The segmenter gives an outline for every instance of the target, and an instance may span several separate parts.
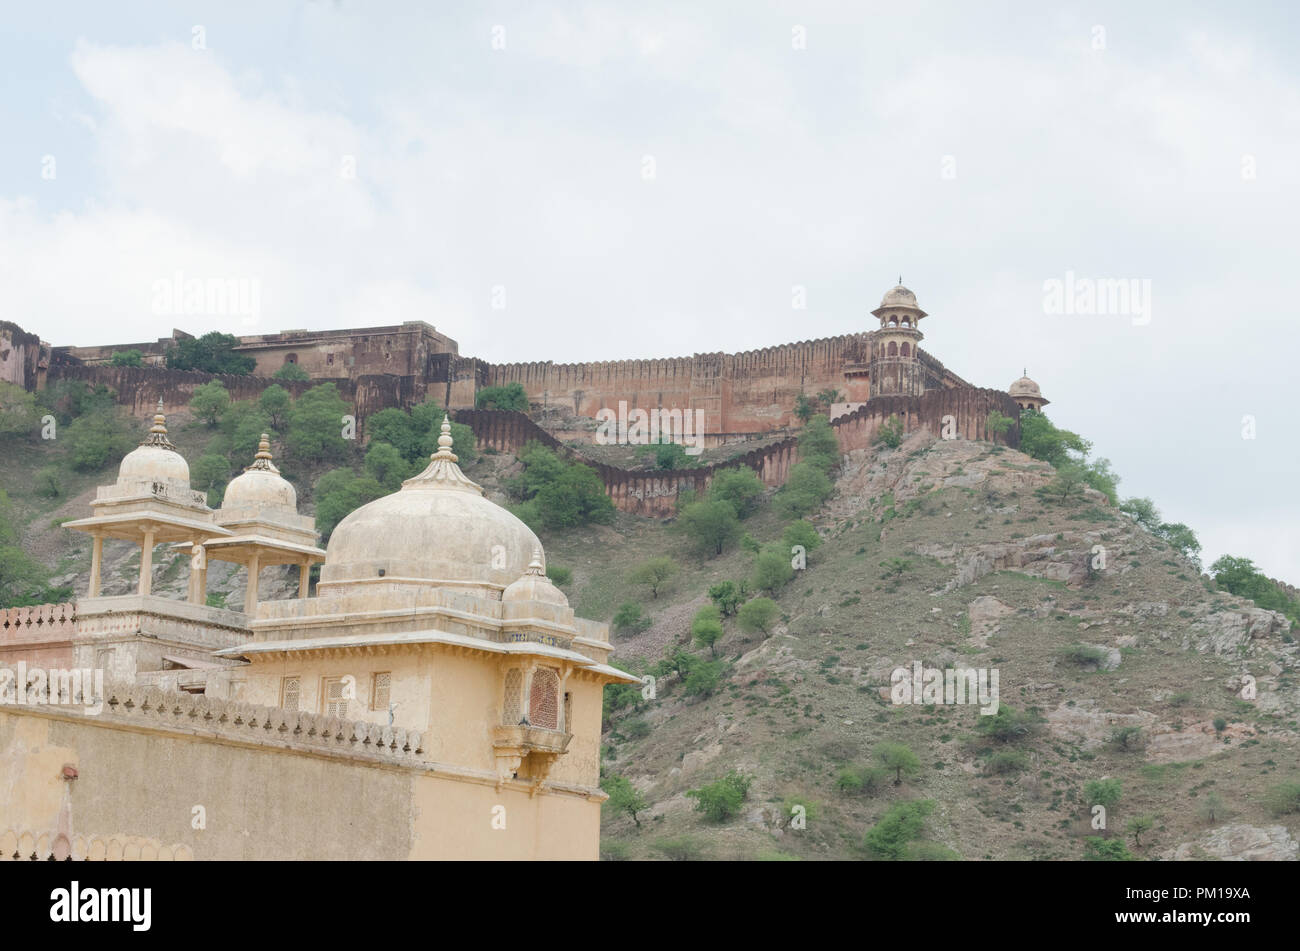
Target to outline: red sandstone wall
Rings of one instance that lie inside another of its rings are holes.
[[[29,666],[69,669],[73,664],[72,638],[75,632],[75,606],[72,602],[0,610],[0,664],[11,666],[24,659]]]

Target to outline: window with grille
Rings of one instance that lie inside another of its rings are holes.
[[[388,712],[390,701],[391,672],[376,672],[373,677],[372,690],[371,695],[372,699],[371,710]]]
[[[347,718],[347,701],[344,697],[344,683],[342,678],[329,678],[324,681],[324,689],[322,693],[322,711],[324,715],[342,718]]]
[[[514,726],[518,724],[523,716],[522,709],[522,692],[523,672],[518,668],[507,670],[505,679],[503,715],[502,721],[504,725]]]
[[[559,679],[555,671],[549,668],[537,668],[533,674],[529,703],[529,720],[533,726],[554,730],[558,728]]]
[[[290,711],[295,711],[299,710],[300,690],[300,678],[296,676],[282,678],[281,708]]]

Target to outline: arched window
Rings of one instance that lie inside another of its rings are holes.
[[[904,342],[901,346],[901,356],[908,357],[910,352],[910,348],[908,343]]]
[[[290,353],[285,356],[284,361],[285,364],[297,364],[298,360],[298,355],[295,353]]]
[[[895,316],[889,319],[889,326],[894,327],[898,327],[898,318]]]
[[[529,704],[529,721],[533,726],[554,730],[558,730],[559,698],[559,679],[555,671],[549,668],[537,668],[533,673]]]
[[[889,357],[898,356],[898,344],[894,341],[890,341],[888,345],[887,353]]]
[[[904,317],[902,320],[902,326],[911,328],[911,322],[909,317]]]

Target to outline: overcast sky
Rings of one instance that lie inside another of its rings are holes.
[[[1268,572],[1300,584],[1300,426],[1296,425],[1300,95],[1296,4],[954,3],[287,3],[6,4],[0,55],[0,314],[57,345],[149,341],[179,328],[252,333],[428,321],[485,361],[618,359],[741,350],[870,329],[870,311],[900,275],[927,311],[925,348],[973,384],[1006,388],[1026,366],[1050,400],[1052,419],[1087,436],[1122,475],[1121,494],[1153,496],[1168,520],[1190,523],[1205,544],[1207,562],[1226,552],[1252,557]],[[1077,279],[1150,281],[1150,314],[1048,314],[1043,287],[1071,271]],[[179,273],[185,280],[240,280],[257,289],[257,304],[226,313],[189,312],[155,294]],[[794,287],[806,288],[806,310],[791,307]]]

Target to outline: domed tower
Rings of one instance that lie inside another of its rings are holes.
[[[311,565],[324,560],[325,552],[318,547],[313,518],[299,514],[296,507],[296,491],[273,464],[268,433],[262,433],[254,462],[226,486],[221,506],[214,515],[214,522],[231,532],[231,537],[217,538],[195,552],[200,570],[199,586],[206,584],[206,558],[244,565],[248,573],[244,613],[254,615],[258,601],[259,575],[262,568],[273,565],[296,565],[299,569],[299,597],[307,598]]]
[[[1037,383],[1025,375],[1012,383],[1008,391],[1009,395],[1013,398],[1022,410],[1041,411],[1042,407],[1050,402],[1043,396]]]
[[[925,374],[918,355],[919,342],[925,337],[919,329],[919,322],[928,315],[919,307],[915,294],[900,283],[885,294],[879,307],[871,313],[880,320],[880,328],[872,333],[872,349],[870,379],[870,396],[920,396],[925,390]]]
[[[151,427],[142,443],[123,458],[115,484],[97,487],[91,517],[65,523],[66,528],[92,535],[92,558],[88,596],[93,599],[100,596],[103,541],[107,538],[129,541],[142,547],[137,596],[151,597],[153,550],[159,544],[191,541],[201,544],[208,539],[231,534],[213,523],[203,493],[190,489],[188,465],[168,436],[161,398]]]

